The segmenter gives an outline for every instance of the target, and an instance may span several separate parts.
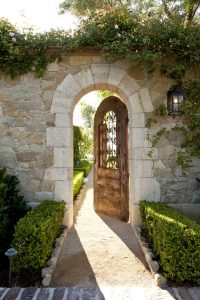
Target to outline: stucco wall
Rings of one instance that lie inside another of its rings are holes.
[[[72,223],[73,202],[72,194],[73,152],[73,139],[72,123],[73,109],[82,96],[93,90],[108,89],[116,93],[127,106],[129,115],[129,161],[130,183],[130,218],[133,225],[140,223],[138,208],[138,202],[144,198],[157,201],[162,201],[172,204],[194,216],[199,217],[200,213],[200,199],[196,191],[200,189],[200,185],[196,179],[200,177],[200,162],[196,158],[188,176],[183,176],[176,164],[176,157],[181,141],[177,134],[168,131],[155,148],[151,150],[151,143],[147,140],[147,135],[153,136],[156,132],[165,127],[170,130],[177,122],[181,123],[181,117],[173,118],[169,116],[161,119],[150,131],[145,127],[145,121],[159,104],[166,103],[166,93],[173,83],[172,80],[161,76],[159,71],[149,74],[138,67],[133,67],[128,61],[119,60],[110,64],[103,61],[101,57],[88,55],[76,56],[63,56],[63,61],[50,64],[43,78],[35,78],[33,74],[27,74],[12,80],[6,75],[0,74],[0,166],[6,166],[10,172],[17,175],[21,183],[21,192],[29,202],[33,205],[42,201],[46,198],[53,198],[58,201],[64,198],[69,212],[67,223]],[[152,158],[147,154],[152,150]]]

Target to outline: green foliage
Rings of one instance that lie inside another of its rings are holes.
[[[168,115],[168,113],[166,105],[162,104],[156,108],[155,111],[155,116],[162,116],[163,117]]]
[[[90,15],[93,11],[101,9],[115,7],[119,7],[125,5],[130,5],[131,0],[64,0],[60,5],[60,12],[63,13],[66,11],[70,11],[75,15],[79,17],[82,16],[86,16]]]
[[[165,133],[166,132],[166,128],[162,128],[162,129],[158,131],[156,135],[153,137],[152,142],[152,147],[155,147],[156,145],[160,140]]]
[[[157,123],[157,120],[155,118],[151,117],[147,119],[145,125],[149,130],[152,126],[152,125]]]
[[[199,9],[200,5],[199,0],[179,0],[181,1],[163,0],[159,1],[155,0],[145,0],[141,1],[133,0],[64,0],[60,5],[60,10],[62,14],[66,11],[70,11],[77,16],[89,16],[95,11],[103,10],[107,10],[111,8],[120,8],[125,7],[130,9],[135,17],[144,22],[151,20],[156,18],[162,20],[168,19],[172,23],[182,24],[185,26],[189,26],[199,21]]]
[[[90,172],[91,169],[93,165],[93,162],[87,161],[88,160],[84,160],[80,162],[77,168],[76,166],[74,169],[76,171],[84,171],[84,177],[87,177]]]
[[[64,209],[65,205],[64,201],[62,202],[57,202],[49,200],[46,200],[28,213],[27,215],[19,220],[15,228],[14,238],[12,244],[12,245],[17,251],[17,255],[13,259],[13,271],[16,272],[25,269],[33,269],[37,270],[43,267],[50,256],[54,242],[56,238],[59,234],[61,229],[61,224],[64,214]]]
[[[81,128],[78,126],[73,126],[73,141],[74,157],[74,165],[76,165],[81,159],[80,148],[80,144],[83,138]]]
[[[172,208],[163,203],[150,202],[146,201],[142,201],[140,204],[140,211],[144,226],[152,243],[154,252],[158,258],[164,274],[169,279],[177,280],[178,282],[191,281],[197,284],[200,284],[200,271],[199,267],[200,263],[200,225],[189,219]]]
[[[87,128],[81,128],[82,132],[82,137],[83,137],[81,141],[80,142],[80,154],[81,160],[84,160],[88,159],[88,156],[93,154],[93,130],[91,130]]]
[[[92,135],[90,130],[86,128],[84,128],[77,126],[73,126],[74,130],[74,165],[75,167],[79,166],[81,161],[85,159],[87,159],[88,155],[93,153],[93,135]]]
[[[28,212],[28,207],[23,197],[19,195],[19,191],[18,186],[19,182],[17,177],[13,175],[8,174],[5,168],[0,169],[0,253],[4,251],[9,247],[13,237],[14,230],[14,226],[20,218],[24,216]]]
[[[199,140],[200,132],[200,82],[194,81],[191,81],[183,83],[183,90],[185,97],[185,99],[183,103],[182,108],[184,115],[184,117],[187,127],[188,130],[184,132],[184,140],[182,145],[191,155],[196,156],[200,158],[200,138]]]
[[[82,186],[84,178],[84,171],[80,171],[76,170],[74,171],[73,180],[73,197],[75,198],[78,194]]]
[[[185,155],[187,154],[181,151],[180,150],[177,154],[177,159],[176,161],[178,166],[180,166],[182,170],[183,175],[186,175],[186,171],[190,166],[191,168],[191,159],[187,157],[189,156]]]
[[[70,46],[71,36],[70,32],[58,31],[53,30],[49,32],[44,33],[40,33],[34,34],[30,31],[27,33],[20,33],[15,26],[11,24],[5,19],[0,19],[0,70],[8,74],[12,77],[32,71],[38,76],[42,76],[48,64],[56,60],[61,58],[61,49],[68,49]],[[54,51],[50,51],[50,47],[57,47]]]
[[[119,8],[113,7],[109,9],[94,12],[90,17],[82,21],[75,33],[59,31],[52,31],[41,34],[34,34],[31,32],[21,34],[14,26],[4,19],[0,20],[0,70],[8,73],[13,77],[33,70],[37,75],[41,76],[45,70],[48,63],[61,58],[62,51],[67,51],[79,48],[83,46],[93,46],[100,47],[105,57],[109,60],[113,60],[117,58],[128,58],[135,64],[141,64],[147,66],[151,71],[160,64],[162,72],[176,79],[180,77],[185,73],[186,69],[192,65],[199,65],[200,61],[200,29],[199,25],[186,27],[179,22],[172,25],[167,19],[153,18],[149,18],[149,22],[144,22],[139,18],[130,10],[123,6]],[[15,36],[10,36],[11,32]],[[53,51],[50,50],[54,47]]]
[[[93,128],[94,120],[95,111],[96,111],[94,107],[93,106],[86,103],[82,101],[80,104],[81,104],[81,114],[82,118],[84,121],[86,127],[91,129]]]

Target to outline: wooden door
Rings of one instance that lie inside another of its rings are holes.
[[[111,96],[103,100],[96,112],[94,124],[94,151],[95,161],[94,184],[94,211],[107,215],[119,218],[124,221],[128,221],[129,216],[128,181],[128,148],[127,144],[128,116],[127,108],[121,100],[113,96]]]

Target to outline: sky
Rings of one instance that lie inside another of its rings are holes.
[[[101,101],[100,100],[97,95],[97,92],[95,91],[87,94],[81,98],[81,103],[82,101],[88,104],[93,106],[93,107],[97,108]],[[82,120],[81,115],[81,109],[80,101],[76,106],[74,110],[73,119],[73,124],[77,126],[83,126],[84,124],[84,120]]]
[[[57,29],[57,28],[64,29],[73,29],[77,26],[78,22],[76,18],[70,14],[58,15],[59,4],[63,1],[61,0],[0,0],[0,18],[3,17],[8,19],[11,23],[16,24],[18,28],[28,28],[34,25],[35,31],[47,31],[52,28]]]
[[[63,30],[75,29],[79,21],[72,15],[68,13],[62,15],[58,15],[59,5],[63,0],[0,0],[0,18],[4,17],[8,19],[11,23],[17,26],[20,30],[27,29],[33,27],[35,32],[40,32],[47,31],[51,29],[65,29]],[[96,92],[91,92],[83,97],[81,100],[95,107],[97,107],[99,103],[99,100]],[[74,111],[74,124],[79,126],[83,126],[84,122],[81,117],[80,106],[81,105],[77,104]]]

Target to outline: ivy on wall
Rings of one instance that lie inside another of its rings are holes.
[[[179,86],[182,91],[184,95],[184,100],[181,108],[183,115],[182,121],[183,125],[177,125],[172,128],[172,132],[173,131],[179,132],[182,136],[182,143],[181,145],[182,151],[179,151],[177,155],[177,163],[182,169],[184,175],[186,170],[191,166],[191,161],[190,157],[193,156],[200,158],[200,103],[200,82],[192,80],[192,81],[179,82]],[[153,112],[153,116],[146,120],[146,127],[150,129],[153,124],[157,123],[159,117],[163,117],[168,115],[167,108],[163,103]],[[155,147],[162,137],[166,132],[166,128],[162,128],[162,129],[158,131],[156,135],[151,139],[152,147]],[[151,156],[153,152],[149,152],[149,156]]]
[[[118,58],[127,58],[134,64],[144,65],[150,73],[159,68],[161,73],[165,76],[170,77],[181,84],[185,97],[182,108],[184,115],[184,125],[172,129],[180,131],[184,137],[182,146],[190,155],[200,157],[200,81],[191,81],[185,82],[183,79],[188,68],[200,67],[200,26],[198,25],[185,27],[180,24],[172,24],[167,20],[163,20],[153,19],[147,23],[134,19],[132,13],[125,8],[119,9],[114,8],[107,11],[99,11],[95,13],[87,19],[83,21],[75,32],[65,31],[52,31],[45,33],[32,34],[34,32],[23,33],[19,32],[17,28],[4,19],[0,19],[0,71],[7,73],[12,77],[32,71],[38,76],[42,76],[48,64],[56,60],[62,59],[62,53],[88,46],[92,46],[101,49],[103,57],[109,61],[112,61]],[[166,106],[162,105],[155,110],[153,117],[147,120],[147,127],[151,127],[158,117],[164,117],[167,113]],[[154,147],[165,132],[163,128],[151,142]],[[187,166],[187,162],[184,158],[183,151],[177,158],[177,162],[183,166]]]

